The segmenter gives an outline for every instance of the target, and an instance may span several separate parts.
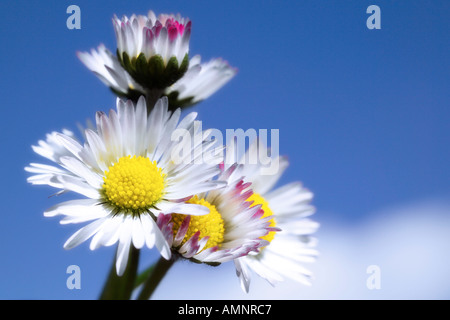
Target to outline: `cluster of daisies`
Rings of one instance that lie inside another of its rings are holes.
[[[89,240],[91,249],[117,244],[115,267],[118,276],[122,275],[127,266],[130,249],[156,248],[164,259],[182,258],[213,265],[233,261],[243,290],[248,292],[252,272],[274,284],[287,278],[308,284],[312,274],[301,265],[316,258],[315,239],[311,236],[319,225],[308,218],[315,211],[311,203],[313,194],[297,182],[274,188],[289,163],[284,156],[272,160],[280,162],[279,170],[274,174],[264,174],[261,165],[244,161],[251,155],[267,151],[267,147],[258,139],[250,145],[245,154],[239,154],[234,143],[218,147],[216,141],[211,139],[209,130],[204,131],[194,111],[182,117],[181,109],[195,104],[209,97],[231,79],[237,71],[221,58],[202,63],[199,56],[189,57],[189,43],[191,31],[191,21],[178,15],[158,15],[150,11],[147,16],[137,15],[112,19],[117,40],[116,55],[102,45],[90,52],[77,53],[80,60],[118,96],[116,108],[108,113],[96,112],[95,123],[82,130],[82,141],[69,130],[51,133],[32,147],[36,153],[50,160],[53,164],[31,163],[25,170],[32,173],[27,182],[38,185],[48,185],[58,190],[57,194],[76,192],[80,198],[59,203],[45,211],[45,217],[61,216],[61,224],[85,224],[64,243],[64,248],[69,249]]]

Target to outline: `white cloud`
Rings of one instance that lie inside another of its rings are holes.
[[[319,247],[321,255],[316,263],[307,266],[316,273],[313,286],[306,287],[287,280],[274,288],[254,275],[249,295],[241,291],[232,263],[227,263],[215,268],[186,262],[178,263],[172,268],[155,293],[153,299],[448,299],[450,295],[450,278],[448,274],[450,263],[450,201],[434,200],[388,208],[371,213],[364,222],[352,225],[337,225],[322,221],[319,237]],[[369,265],[378,265],[381,271],[381,289],[368,290],[366,280],[370,275],[365,272]]]

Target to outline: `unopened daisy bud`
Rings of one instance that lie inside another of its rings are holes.
[[[162,14],[156,17],[152,10],[147,16],[139,15],[133,15],[129,18],[124,15],[121,20],[115,16],[113,21],[117,42],[117,56],[121,64],[128,73],[143,87],[150,90],[163,89],[173,84],[184,75],[188,69],[189,63],[189,44],[191,29],[191,21],[178,15],[170,15]]]

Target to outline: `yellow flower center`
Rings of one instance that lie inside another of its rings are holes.
[[[188,229],[184,238],[181,244],[182,245],[200,230],[200,239],[206,236],[210,236],[203,250],[216,246],[220,247],[224,240],[224,232],[225,234],[224,222],[220,214],[217,210],[215,206],[206,201],[195,196],[186,202],[190,203],[202,205],[210,209],[210,213],[206,215],[196,216],[192,215]],[[173,228],[174,236],[177,233],[186,216],[182,214],[172,214]]]
[[[258,205],[262,205],[261,207],[264,212],[264,215],[260,218],[270,217],[268,216],[273,216],[273,213],[269,206],[268,202],[260,195],[256,193],[254,193],[246,200],[252,202],[253,200],[253,205],[252,203],[251,207]],[[268,241],[271,242],[274,238],[276,232],[271,230],[268,234],[260,238]],[[268,221],[270,222],[270,227],[275,227],[276,223],[274,218]]]
[[[150,159],[142,156],[136,157],[125,156],[127,157],[122,157],[105,171],[103,190],[104,197],[110,204],[122,211],[134,213],[141,213],[147,210],[160,200],[164,194],[165,176],[161,168],[157,167],[156,161],[150,161]]]

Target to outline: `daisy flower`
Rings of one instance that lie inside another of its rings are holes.
[[[132,15],[129,19],[126,15],[120,19],[114,16],[113,23],[117,41],[117,55],[120,62],[136,81],[145,87],[163,89],[177,81],[187,71],[189,62],[189,43],[191,31],[191,21],[178,15],[172,15],[162,14],[156,17],[153,11],[149,11],[148,16],[138,15]]]
[[[146,100],[141,97],[136,105],[129,101],[117,100],[117,111],[111,110],[108,115],[99,111],[96,116],[96,130],[85,129],[85,144],[78,142],[69,131],[47,135],[46,141],[40,141],[38,146],[33,147],[34,151],[55,163],[50,165],[32,163],[25,170],[35,174],[27,179],[31,184],[46,184],[59,189],[59,193],[73,191],[85,198],[62,202],[45,211],[45,217],[62,216],[61,224],[90,222],[69,237],[63,248],[70,249],[92,238],[89,248],[93,250],[101,246],[109,246],[118,242],[118,251],[116,261],[117,274],[122,274],[127,264],[128,253],[131,245],[138,249],[146,246],[150,248],[156,246],[164,258],[169,259],[171,254],[169,245],[156,224],[156,217],[161,213],[179,212],[188,215],[200,215],[209,213],[209,209],[201,205],[186,202],[193,194],[204,192],[225,185],[220,181],[212,180],[219,172],[211,149],[215,141],[208,140],[209,132],[202,132],[200,122],[195,120],[197,113],[190,113],[180,121],[180,110],[169,112],[167,98],[161,98],[147,117]],[[173,161],[172,154],[179,146],[179,142],[172,140],[172,133],[177,130],[190,138],[183,140],[183,150],[189,150],[180,161]],[[205,161],[198,160],[205,156]]]
[[[249,187],[250,183],[244,183],[241,176],[241,168],[235,164],[222,173],[217,179],[228,182],[226,187],[202,193],[198,193],[186,203],[201,205],[208,209],[210,213],[202,216],[191,216],[182,214],[177,211],[170,215],[159,215],[157,222],[173,251],[182,257],[197,262],[215,265],[241,257],[253,252],[257,252],[259,248],[265,246],[269,243],[262,238],[270,232],[277,232],[277,228],[269,226],[269,218],[263,218],[264,213],[260,205],[252,206],[247,200],[252,194],[251,190],[243,191]]]
[[[151,95],[151,98],[165,96],[169,96],[169,108],[174,109],[193,105],[207,98],[221,88],[235,75],[237,70],[220,58],[212,59],[206,63],[202,63],[199,54],[188,60],[191,22],[187,19],[172,15],[161,15],[157,18],[151,10],[148,16],[133,15],[129,18],[125,16],[121,19],[114,17],[113,22],[117,40],[117,57],[102,44],[89,52],[76,52],[81,62],[118,96],[126,97],[135,101],[142,95]]]
[[[303,266],[303,262],[313,262],[318,254],[315,248],[316,240],[310,236],[318,229],[318,223],[307,218],[315,212],[315,208],[310,203],[314,195],[299,182],[292,183],[273,189],[288,165],[288,160],[284,157],[278,157],[271,160],[279,162],[279,170],[274,174],[269,175],[264,173],[262,164],[256,163],[249,164],[247,159],[255,159],[256,155],[267,154],[268,149],[258,138],[249,148],[246,154],[242,158],[238,156],[233,143],[227,149],[225,167],[236,161],[243,166],[242,173],[245,177],[244,181],[251,184],[251,189],[254,193],[246,200],[252,203],[251,207],[259,205],[264,212],[263,217],[270,217],[270,226],[282,229],[278,232],[270,232],[261,238],[267,241],[268,245],[259,248],[257,252],[252,252],[245,256],[234,260],[237,274],[240,280],[242,289],[248,293],[251,279],[251,271],[268,281],[272,286],[288,277],[303,284],[309,284],[312,273]]]

